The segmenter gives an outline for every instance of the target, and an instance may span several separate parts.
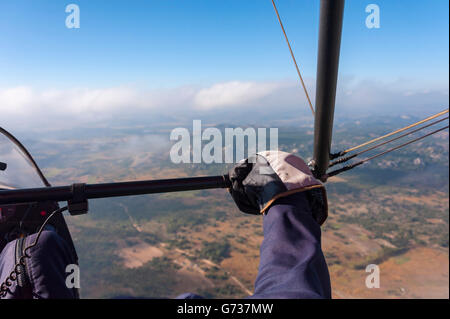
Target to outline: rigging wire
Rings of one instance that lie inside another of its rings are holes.
[[[285,30],[281,19],[274,1],[275,0],[271,0],[276,14],[283,33],[289,49],[292,58],[294,63],[304,91],[306,96],[313,116],[315,115],[315,112],[304,82],[299,68],[293,52],[289,41]]]
[[[326,174],[326,178],[328,178],[339,174],[345,171],[347,171],[367,162],[371,160],[391,152],[399,149],[419,140],[437,133],[441,131],[449,128],[449,125],[446,126],[422,136],[397,146],[389,149],[385,151],[372,156],[360,161],[346,166]]]
[[[412,131],[410,131],[392,139],[390,139],[386,141],[375,145],[369,148],[359,152],[346,157],[343,157],[335,161],[330,163],[329,167],[335,166],[335,165],[343,163],[360,155],[384,145],[397,140],[404,137],[412,134],[421,130],[439,123],[450,118],[447,115],[447,117],[444,118],[439,120],[438,120],[419,128]]]
[[[330,154],[330,159],[334,159],[342,156],[350,152],[355,150],[373,143],[382,139],[386,138],[414,127],[436,118],[449,112],[449,109],[447,109],[425,119],[412,124],[392,132],[385,135],[381,136],[359,145],[343,151],[336,153]]]

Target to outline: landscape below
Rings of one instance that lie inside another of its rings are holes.
[[[94,200],[90,201],[89,215],[66,218],[79,254],[81,271],[81,298],[172,298],[184,292],[191,292],[214,298],[241,298],[251,294],[259,263],[259,249],[262,239],[262,217],[245,215],[238,211],[226,190],[220,189]],[[449,236],[448,131],[436,135],[329,180],[327,187],[329,199],[329,217],[322,229],[323,234],[322,245],[330,271],[334,298],[449,298],[449,261],[448,250]],[[42,139],[37,135],[24,141],[53,185],[61,185],[76,182],[96,183],[101,182],[168,178],[223,174],[230,168],[230,164],[173,164],[170,160],[169,127],[151,131],[122,128],[107,131],[93,130],[86,136]],[[333,150],[341,150],[410,123],[412,119],[395,118],[379,121],[372,119],[342,122],[334,126]],[[279,148],[307,158],[312,154],[312,126],[307,125],[299,128],[286,127],[279,129]],[[377,264],[380,268],[380,288],[366,288],[367,264]]]

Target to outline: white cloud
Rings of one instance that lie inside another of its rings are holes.
[[[97,123],[107,125],[113,120],[117,122],[124,118],[137,120],[146,119],[156,120],[162,116],[175,119],[210,118],[217,122],[224,121],[241,121],[249,119],[266,123],[271,120],[281,120],[310,115],[305,96],[298,82],[255,82],[231,81],[212,85],[208,87],[197,87],[189,86],[166,89],[145,90],[129,87],[98,88],[94,89],[85,88],[40,90],[24,86],[5,88],[0,88],[0,126],[27,128],[32,128],[37,122],[39,127],[72,127]],[[400,83],[383,83],[369,80],[359,81],[345,79],[339,83],[337,97],[336,116],[343,116],[352,113],[377,114],[381,113],[414,115],[416,111],[422,114],[429,114],[435,109],[443,109],[448,107],[448,90],[412,89],[407,87],[404,81]],[[314,90],[313,79],[307,79],[307,86],[314,104]]]
[[[252,103],[260,103],[260,101],[284,85],[281,83],[267,83],[249,82],[231,81],[233,82],[219,83],[207,88],[200,89],[195,96],[194,104],[197,109],[204,110],[227,107],[236,107]]]
[[[169,108],[173,108],[191,103],[193,93],[190,89],[178,88],[171,90],[143,90],[127,87],[119,87],[95,89],[79,88],[63,90],[50,89],[46,90],[37,90],[30,87],[22,86],[0,89],[0,125],[11,123],[22,126],[37,123],[50,123],[54,125],[59,121],[63,121],[65,126],[74,126],[88,122],[105,121],[120,116],[159,111],[165,111]]]
[[[124,88],[86,89],[54,90],[37,91],[30,87],[21,87],[0,89],[0,100],[2,113],[7,114],[35,115],[44,111],[47,115],[63,113],[67,115],[74,114],[79,114],[85,112],[91,112],[95,113],[119,109],[131,104],[135,106],[139,106],[135,90]]]
[[[10,114],[25,114],[29,110],[29,106],[33,104],[34,97],[32,89],[24,86],[19,86],[21,87],[16,87],[0,90],[0,110],[3,116]]]
[[[424,114],[430,114],[435,110],[442,110],[448,107],[448,89],[435,89],[435,90],[419,88],[414,88],[408,87],[408,81],[404,80],[400,81],[386,83],[367,79],[361,81],[340,83],[337,95],[336,112],[352,112],[363,113],[367,115],[372,114],[395,115],[399,114],[421,116]]]

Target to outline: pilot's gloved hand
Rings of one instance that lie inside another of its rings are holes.
[[[268,209],[278,198],[285,197],[298,192],[305,192],[315,220],[322,226],[328,215],[327,198],[325,189],[322,183],[314,177],[312,173],[304,161],[299,157],[285,152],[277,151],[264,151],[239,162],[236,166],[229,171],[229,176],[231,183],[229,190],[238,207],[242,212],[252,214],[264,214]]]

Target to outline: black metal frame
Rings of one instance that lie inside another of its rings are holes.
[[[321,0],[320,15],[319,43],[317,69],[315,112],[314,151],[314,159],[313,166],[315,177],[322,179],[329,165],[335,102],[339,60],[343,18],[345,0]]]
[[[0,205],[45,201],[49,200],[58,201],[71,201],[76,199],[76,202],[89,199],[126,196],[159,193],[197,190],[223,188],[231,187],[228,175],[214,176],[168,179],[139,181],[95,184],[76,184],[68,186],[64,186],[7,190],[0,190]]]

